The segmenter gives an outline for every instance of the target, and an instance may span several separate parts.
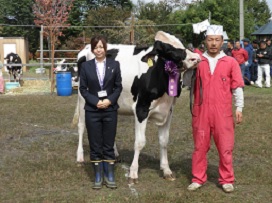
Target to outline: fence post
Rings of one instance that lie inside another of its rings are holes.
[[[41,25],[40,38],[40,67],[42,70],[43,66],[43,25]]]

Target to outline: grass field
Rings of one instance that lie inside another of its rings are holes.
[[[208,181],[203,188],[192,193],[186,190],[191,178],[191,155],[193,148],[193,144],[191,132],[191,117],[189,109],[188,91],[184,89],[175,107],[170,133],[169,150],[169,158],[170,166],[177,179],[173,182],[169,182],[163,179],[159,167],[159,146],[156,127],[150,122],[147,129],[147,144],[140,156],[139,183],[129,188],[126,175],[133,158],[134,132],[134,122],[133,117],[119,116],[118,131],[116,139],[122,161],[116,165],[117,191],[106,188],[96,191],[91,189],[93,178],[92,166],[89,162],[87,136],[84,137],[84,146],[86,163],[79,166],[76,162],[76,153],[78,138],[76,129],[71,129],[70,126],[74,111],[77,95],[75,94],[69,97],[60,97],[48,94],[40,95],[0,95],[0,202],[48,202],[137,202],[158,203],[172,202],[221,203],[229,202],[240,203],[248,202],[265,203],[272,202],[272,187],[271,168],[272,154],[271,150],[272,142],[272,88],[259,89],[252,87],[245,87],[245,106],[243,114],[244,122],[236,127],[236,138],[234,154],[234,165],[236,180],[234,193],[225,194],[217,184],[218,172],[217,173],[218,159],[217,152],[213,143],[209,154]]]

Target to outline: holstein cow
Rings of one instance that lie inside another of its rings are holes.
[[[7,69],[9,73],[9,81],[11,81],[11,75],[13,75],[15,82],[16,82],[20,80],[20,76],[22,72],[22,65],[19,64],[22,64],[22,61],[18,54],[13,53],[9,53],[4,59],[8,60],[7,61],[7,64],[18,64],[18,66],[14,66],[14,65],[7,66]]]
[[[177,38],[165,32],[160,31],[156,34],[154,46],[140,49],[132,45],[118,45],[108,44],[108,50],[107,54],[119,61],[121,70],[123,89],[118,101],[120,108],[118,111],[119,114],[128,115],[134,115],[135,119],[135,133],[134,158],[130,170],[130,182],[137,182],[138,176],[138,161],[140,152],[146,144],[145,132],[148,119],[154,121],[158,128],[160,148],[160,167],[163,172],[165,178],[171,180],[175,180],[170,169],[167,156],[167,148],[170,126],[175,98],[181,93],[180,74],[180,69],[182,65],[187,68],[193,68],[200,60],[199,55],[187,50]],[[78,121],[79,143],[77,153],[77,162],[84,162],[83,153],[83,136],[85,125],[85,114],[84,107],[85,101],[78,91],[78,101],[73,121],[75,125]],[[80,64],[85,61],[94,58],[89,44],[79,53],[78,60],[78,66],[80,72]]]

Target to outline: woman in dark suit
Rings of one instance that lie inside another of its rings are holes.
[[[104,171],[104,180],[107,187],[112,188],[117,188],[114,175],[114,166],[115,156],[113,146],[114,146],[117,124],[117,109],[119,108],[117,101],[122,90],[122,81],[119,62],[106,57],[107,45],[106,39],[102,36],[98,36],[91,39],[91,50],[95,57],[95,58],[82,64],[80,75],[80,92],[86,101],[85,108],[85,117],[89,143],[90,147],[90,158],[94,167],[95,177],[95,182],[92,189],[98,189],[102,188],[103,179],[102,175]]]

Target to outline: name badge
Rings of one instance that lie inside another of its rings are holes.
[[[106,90],[103,90],[98,92],[98,97],[100,97],[98,98],[107,97],[107,93]]]

